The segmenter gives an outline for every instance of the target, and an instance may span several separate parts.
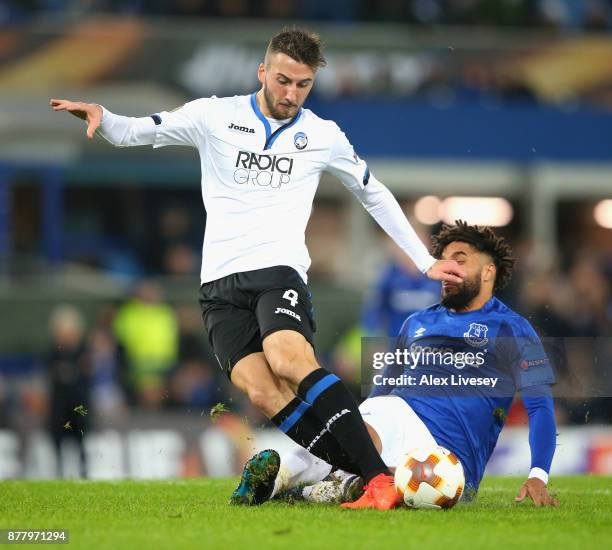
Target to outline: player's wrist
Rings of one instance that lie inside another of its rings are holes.
[[[99,104],[93,104],[93,106],[100,109],[101,122],[104,121],[105,116],[108,120],[109,115],[109,111]]]
[[[430,255],[428,257],[421,262],[419,266],[417,266],[422,273],[426,274],[429,270],[437,261],[437,259]]]
[[[86,125],[89,125],[89,119],[92,114],[92,108],[94,111],[99,109],[100,120],[101,124],[104,120],[105,116],[109,112],[101,105],[91,103],[93,104],[82,104],[87,107],[82,108],[81,114],[77,115],[83,120]],[[108,115],[106,117],[108,120]]]
[[[537,467],[533,467],[530,471],[528,477],[528,479],[536,478],[541,480],[542,481],[546,484],[548,483],[549,475],[546,471],[541,468]]]

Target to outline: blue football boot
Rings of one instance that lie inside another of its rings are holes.
[[[274,488],[275,480],[280,467],[280,455],[274,450],[264,450],[256,454],[245,463],[240,483],[231,496],[229,503],[233,505],[241,505],[252,506],[261,504],[267,501],[270,497]]]

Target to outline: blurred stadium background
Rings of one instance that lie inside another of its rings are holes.
[[[196,298],[205,212],[201,204],[198,160],[192,150],[175,148],[116,150],[102,140],[87,141],[77,119],[50,112],[48,98],[65,97],[102,103],[115,113],[142,116],[178,106],[195,97],[249,92],[257,88],[256,69],[270,36],[285,24],[302,23],[320,33],[327,44],[328,67],[321,72],[307,107],[337,121],[380,179],[394,192],[424,237],[455,218],[494,225],[513,243],[519,262],[512,287],[501,297],[535,324],[542,335],[564,339],[568,360],[562,364],[557,411],[560,435],[553,473],[612,473],[611,287],[612,251],[612,2],[605,0],[125,0],[0,0],[0,478],[26,477],[157,478],[205,475],[233,475],[255,447],[284,444],[220,373],[202,330]],[[307,236],[313,263],[310,273],[318,324],[317,347],[322,364],[339,372],[359,392],[359,337],[393,330],[391,315],[402,316],[433,301],[432,289],[394,263],[395,252],[360,205],[332,178],[322,179]],[[529,466],[525,412],[517,402],[489,468],[491,474],[524,474]],[[220,404],[230,410],[212,419],[210,411]]]

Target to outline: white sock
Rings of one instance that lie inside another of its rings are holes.
[[[275,484],[271,498],[280,492],[291,488],[301,484],[312,484],[323,479],[331,472],[332,468],[329,464],[313,455],[301,447],[297,447],[289,452],[281,455],[281,463],[279,471],[275,480]]]
[[[346,479],[355,475],[355,474],[341,470],[334,470],[333,475],[336,479],[340,481],[344,481]]]

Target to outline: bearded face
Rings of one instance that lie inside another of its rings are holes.
[[[454,310],[463,310],[480,294],[481,288],[481,282],[480,273],[464,279],[463,283],[459,284],[448,283],[444,283],[442,289],[442,298],[441,302],[444,307]]]
[[[444,282],[442,286],[441,304],[446,308],[456,311],[464,311],[470,308],[476,303],[488,300],[492,294],[495,277],[495,267],[488,255],[479,251],[471,245],[464,242],[456,241],[448,244],[443,250],[442,258],[455,260],[466,272],[463,282],[459,284]]]
[[[290,100],[286,99],[279,101],[276,100],[266,81],[264,81],[263,90],[266,105],[273,119],[281,120],[294,117],[299,109],[298,105]]]
[[[267,55],[265,62],[259,66],[258,77],[262,84],[263,92],[263,99],[270,116],[278,120],[282,120],[295,117],[305,101],[313,85],[315,74],[312,68],[295,60],[283,53],[275,53]]]

